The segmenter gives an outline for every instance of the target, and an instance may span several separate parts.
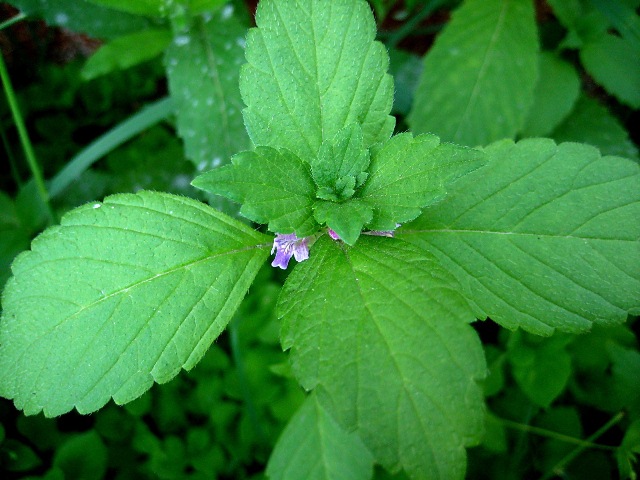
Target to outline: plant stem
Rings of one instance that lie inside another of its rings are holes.
[[[615,451],[616,447],[598,444],[592,442],[593,439],[598,437],[622,418],[623,414],[621,413],[611,421],[606,424],[603,430],[601,429],[586,440],[583,440],[556,432],[533,426],[523,424],[500,418],[498,418],[498,421],[507,427],[512,429],[526,432],[572,444],[578,445],[578,448],[582,449],[589,448],[608,451]],[[614,419],[615,421],[611,423]]]
[[[567,465],[577,457],[581,452],[587,448],[595,448],[603,450],[614,451],[617,449],[616,447],[600,445],[593,442],[616,424],[621,421],[624,416],[624,412],[619,412],[603,426],[591,435],[584,441],[579,441],[579,446],[570,452],[557,463],[553,468],[540,478],[540,480],[546,480],[557,475],[565,469]]]
[[[21,12],[15,16],[1,23],[0,24],[0,30],[2,30],[26,18],[27,16],[25,13]]]
[[[6,67],[3,56],[0,53],[0,79],[4,88],[7,99],[20,140],[25,157],[35,182],[38,193],[46,208],[50,224],[55,222],[55,216],[49,201],[49,196],[40,167],[37,162],[27,131],[23,118],[20,112],[16,97]]]

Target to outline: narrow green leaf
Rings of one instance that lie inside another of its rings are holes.
[[[313,480],[370,480],[373,475],[373,457],[356,434],[344,431],[321,404],[313,393],[306,400],[289,422],[280,437],[270,457],[266,472],[268,477],[275,480],[296,480],[300,479]]]
[[[568,116],[579,97],[581,85],[579,75],[573,66],[560,58],[555,53],[545,52],[540,55],[539,76],[534,93],[534,100],[521,133],[526,137],[546,136]]]
[[[640,165],[636,162],[616,157],[601,157],[597,150],[585,145],[566,143],[558,146],[549,139],[529,139],[515,144],[510,141],[499,142],[485,149],[491,162],[482,169],[461,179],[443,201],[427,209],[418,220],[406,228],[402,237],[434,253],[460,281],[468,298],[478,305],[480,313],[511,329],[520,328],[539,334],[550,334],[556,329],[573,332],[587,331],[593,323],[611,324],[624,321],[629,311],[640,311],[640,224],[637,220],[640,216]]]
[[[149,22],[144,18],[117,11],[93,4],[86,0],[12,0],[11,3],[28,15],[43,18],[47,24],[63,27],[75,32],[83,32],[98,38],[114,38],[149,27]]]
[[[638,147],[629,139],[629,134],[622,124],[603,106],[594,99],[582,95],[578,100],[573,110],[567,118],[551,133],[551,137],[558,142],[564,142],[568,141],[586,143],[596,146],[604,155],[615,155],[638,159]]]
[[[374,217],[368,228],[375,230],[395,230],[396,224],[412,220],[419,215],[423,207],[439,200],[445,195],[447,186],[462,176],[484,165],[484,154],[479,151],[450,144],[440,144],[438,137],[431,135],[421,135],[415,138],[408,132],[393,137],[389,142],[373,150],[368,179],[357,196],[374,209]]]
[[[609,92],[615,96],[622,102],[634,108],[640,108],[640,50],[635,49],[632,43],[620,37],[607,33],[594,40],[587,43],[580,51],[580,58],[585,68],[593,78]]]
[[[317,156],[311,162],[312,175],[319,190],[317,196],[322,199],[338,201],[352,197],[356,189],[360,187],[367,177],[366,171],[369,164],[369,151],[364,148],[363,143],[362,131],[359,124],[352,124],[339,131],[333,139],[323,141]]]
[[[288,278],[280,298],[278,310],[283,319],[282,334],[283,348],[290,348],[294,373],[306,389],[315,389],[321,402],[347,431],[355,430],[378,462],[392,471],[402,468],[414,479],[463,478],[465,467],[465,446],[478,442],[483,420],[482,392],[475,382],[484,375],[486,368],[479,339],[467,322],[473,319],[473,314],[465,300],[457,292],[459,287],[451,276],[439,266],[436,260],[408,243],[396,239],[362,236],[353,248],[324,235],[312,247],[309,259],[295,268]]]
[[[312,207],[315,201],[315,187],[308,164],[300,159],[294,154],[286,150],[279,151],[270,147],[259,147],[254,151],[246,151],[234,156],[230,165],[212,170],[196,178],[192,183],[196,187],[217,195],[221,195],[243,204],[240,213],[255,222],[266,224],[272,232],[285,233],[295,233],[301,238],[315,232],[319,228],[313,217]]]
[[[142,15],[155,17],[162,16],[164,3],[157,0],[86,0],[91,3],[112,9],[137,15]]]
[[[514,137],[522,126],[527,112],[533,100],[533,93],[537,78],[538,46],[533,4],[530,0],[468,0],[458,9],[425,58],[421,81],[415,95],[414,107],[407,120],[415,133],[433,132],[446,141],[470,146],[481,145],[506,137]]]
[[[333,138],[338,131],[349,124],[358,123],[362,126],[365,147],[386,140],[392,133],[395,120],[389,115],[393,99],[393,80],[387,73],[388,57],[383,45],[375,41],[376,27],[370,8],[364,0],[337,0],[329,2],[318,0],[262,0],[256,14],[257,28],[250,30],[247,40],[247,65],[243,67],[239,86],[247,107],[244,114],[248,132],[254,144],[288,148],[305,161],[315,158],[322,141]]]
[[[168,382],[183,368],[191,369],[227,324],[268,253],[269,239],[203,204],[183,197],[145,191],[134,194],[110,196],[102,203],[89,204],[65,214],[60,226],[50,228],[34,240],[31,250],[20,255],[13,264],[13,277],[8,281],[4,294],[2,320],[0,324],[0,395],[14,400],[16,407],[31,415],[43,410],[46,416],[60,415],[75,407],[82,414],[100,409],[111,397],[119,404],[129,402],[144,393],[155,382]]]
[[[88,59],[81,72],[82,78],[88,80],[119,70],[126,69],[158,56],[165,50],[171,39],[171,34],[168,30],[160,29],[147,29],[142,31],[122,36],[105,44]]]
[[[231,156],[250,147],[242,117],[242,102],[238,85],[240,68],[243,61],[243,51],[246,29],[226,8],[205,18],[195,17],[191,29],[176,36],[166,53],[165,60],[170,92],[176,108],[178,132],[185,144],[186,155],[196,166],[199,171],[205,171],[228,162]]]
[[[326,201],[318,201],[314,206],[314,215],[319,224],[325,224],[339,235],[340,239],[352,246],[358,238],[364,226],[372,220],[373,214],[372,208],[357,199],[353,199],[341,203],[337,203]]]

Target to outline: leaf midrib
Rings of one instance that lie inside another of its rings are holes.
[[[432,229],[408,229],[397,232],[398,236],[406,235],[425,234],[437,234],[441,233],[454,234],[472,234],[495,235],[510,235],[526,237],[562,239],[584,240],[593,241],[605,241],[622,242],[637,243],[639,239],[604,238],[583,236],[567,235],[526,232],[517,232],[492,230],[458,229],[434,228]]]
[[[461,131],[466,124],[471,108],[475,103],[480,90],[480,84],[481,84],[489,64],[489,59],[493,57],[493,55],[497,41],[503,28],[503,24],[506,16],[506,12],[509,7],[509,2],[504,2],[497,22],[484,55],[484,59],[479,71],[464,111],[461,117],[455,132],[453,138],[458,139]]]

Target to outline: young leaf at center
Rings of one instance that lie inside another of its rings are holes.
[[[285,233],[295,233],[300,238],[314,233],[319,228],[313,217],[312,207],[315,200],[315,187],[309,165],[291,152],[284,149],[279,150],[269,147],[259,147],[254,151],[245,151],[234,156],[230,165],[214,169],[194,179],[193,185],[211,193],[221,195],[243,204],[240,213],[255,222],[266,224],[272,232]]]
[[[393,137],[389,142],[373,148],[371,163],[369,169],[369,177],[357,195],[367,205],[374,209],[373,221],[367,226],[373,230],[394,230],[397,223],[402,223],[416,218],[424,207],[439,200],[445,195],[447,186],[468,173],[481,167],[485,163],[484,154],[480,151],[448,144],[440,144],[438,137],[431,135],[421,135],[415,138],[408,132]]]
[[[338,201],[351,198],[357,189],[363,184],[367,177],[366,171],[369,164],[369,151],[363,147],[362,130],[358,124],[352,124],[338,132],[334,139],[323,142],[317,156],[312,160],[311,165],[313,177],[318,187],[317,197],[326,200]]]

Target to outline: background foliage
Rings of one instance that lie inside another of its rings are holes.
[[[3,50],[20,108],[51,195],[48,208],[31,177],[7,103],[0,103],[0,123],[7,168],[0,173],[0,284],[8,279],[12,260],[48,224],[68,210],[110,194],[150,190],[167,191],[210,202],[233,215],[235,207],[218,197],[211,198],[189,186],[195,174],[227,162],[232,154],[249,147],[249,136],[270,135],[257,113],[248,116],[248,136],[242,118],[240,67],[244,62],[245,34],[252,22],[253,5],[238,1],[198,0],[175,2],[103,0],[16,0],[10,3],[29,17],[2,30]],[[549,137],[557,141],[580,141],[597,147],[602,154],[638,159],[638,109],[640,105],[640,26],[637,0],[468,0],[464,2],[440,0],[372,0],[381,39],[389,51],[395,84],[395,131],[433,132],[445,140],[468,146],[484,145],[502,138]],[[56,419],[20,416],[7,400],[0,403],[0,468],[8,478],[263,478],[265,465],[284,427],[319,445],[334,441],[338,452],[360,452],[363,464],[345,466],[342,458],[333,458],[318,478],[390,476],[372,464],[363,445],[335,425],[314,395],[305,398],[279,345],[280,324],[273,313],[284,275],[265,266],[225,332],[193,370],[153,389],[124,408],[109,404],[91,417],[70,413]],[[489,320],[472,324],[481,337],[490,373],[482,388],[488,405],[482,444],[468,451],[467,478],[635,478],[635,455],[640,453],[640,356],[636,321],[631,317],[626,324],[611,327],[595,326],[589,334],[557,333],[547,338],[500,328]],[[487,268],[481,259],[460,257],[444,234],[429,243],[449,257],[453,273],[459,264]],[[385,85],[384,62],[365,67],[372,81]],[[266,474],[280,478],[279,460],[288,450],[280,444]],[[305,152],[300,136],[274,135],[296,151]],[[370,130],[391,134],[393,119],[378,119]],[[470,192],[491,188],[470,178],[461,187]],[[312,368],[293,350],[294,369]],[[485,215],[469,206],[462,223]],[[585,311],[599,310],[599,300],[585,298]],[[332,263],[331,244],[315,260]],[[638,227],[631,224],[615,226],[633,237]],[[452,207],[445,202],[436,206],[445,220]],[[469,286],[480,296],[490,283]],[[18,12],[3,4],[3,15],[8,19]],[[560,246],[570,259],[574,246]],[[409,245],[398,256],[412,257]],[[614,160],[600,166],[615,171]],[[310,425],[324,428],[306,435]],[[337,363],[344,354],[335,345]],[[563,155],[586,155],[563,149]],[[317,148],[323,139],[308,139]],[[452,415],[464,415],[463,404]],[[349,292],[336,288],[336,297]],[[561,168],[565,157],[555,158]],[[295,318],[287,328],[296,330]]]

